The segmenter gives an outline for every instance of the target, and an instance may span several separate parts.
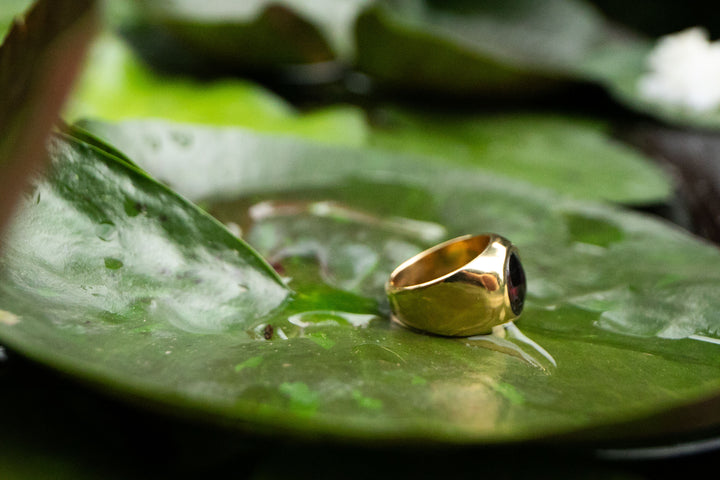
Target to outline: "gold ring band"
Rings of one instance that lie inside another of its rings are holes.
[[[493,327],[517,318],[522,311],[526,292],[526,277],[516,248],[508,239],[496,234],[489,233],[475,236],[467,235],[442,243],[424,251],[404,262],[393,271],[386,285],[386,289],[394,320],[406,326],[434,334],[449,336],[466,336],[489,333]]]

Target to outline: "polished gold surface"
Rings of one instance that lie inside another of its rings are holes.
[[[391,275],[386,288],[394,319],[401,324],[430,333],[448,336],[466,336],[489,333],[493,327],[515,319],[521,313],[525,294],[525,278],[516,249],[510,241],[498,235],[489,233],[475,236],[467,235],[442,243],[415,256],[400,265]]]

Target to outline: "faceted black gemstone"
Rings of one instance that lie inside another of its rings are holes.
[[[512,311],[515,315],[519,315],[522,311],[526,293],[526,279],[524,270],[517,255],[513,252],[510,256],[508,263],[507,279],[508,293]]]

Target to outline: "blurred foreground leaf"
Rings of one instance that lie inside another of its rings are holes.
[[[0,233],[14,208],[17,196],[25,185],[25,176],[42,161],[45,155],[43,144],[69,91],[90,37],[94,31],[96,18],[93,0],[71,1],[39,1],[24,16],[15,21],[0,47],[0,155]],[[6,11],[17,13],[13,8],[20,5],[14,2]]]

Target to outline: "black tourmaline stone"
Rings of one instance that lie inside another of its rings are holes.
[[[515,253],[511,253],[508,263],[507,280],[508,294],[512,310],[515,315],[519,315],[522,311],[526,293],[526,279],[524,270],[518,257]]]

